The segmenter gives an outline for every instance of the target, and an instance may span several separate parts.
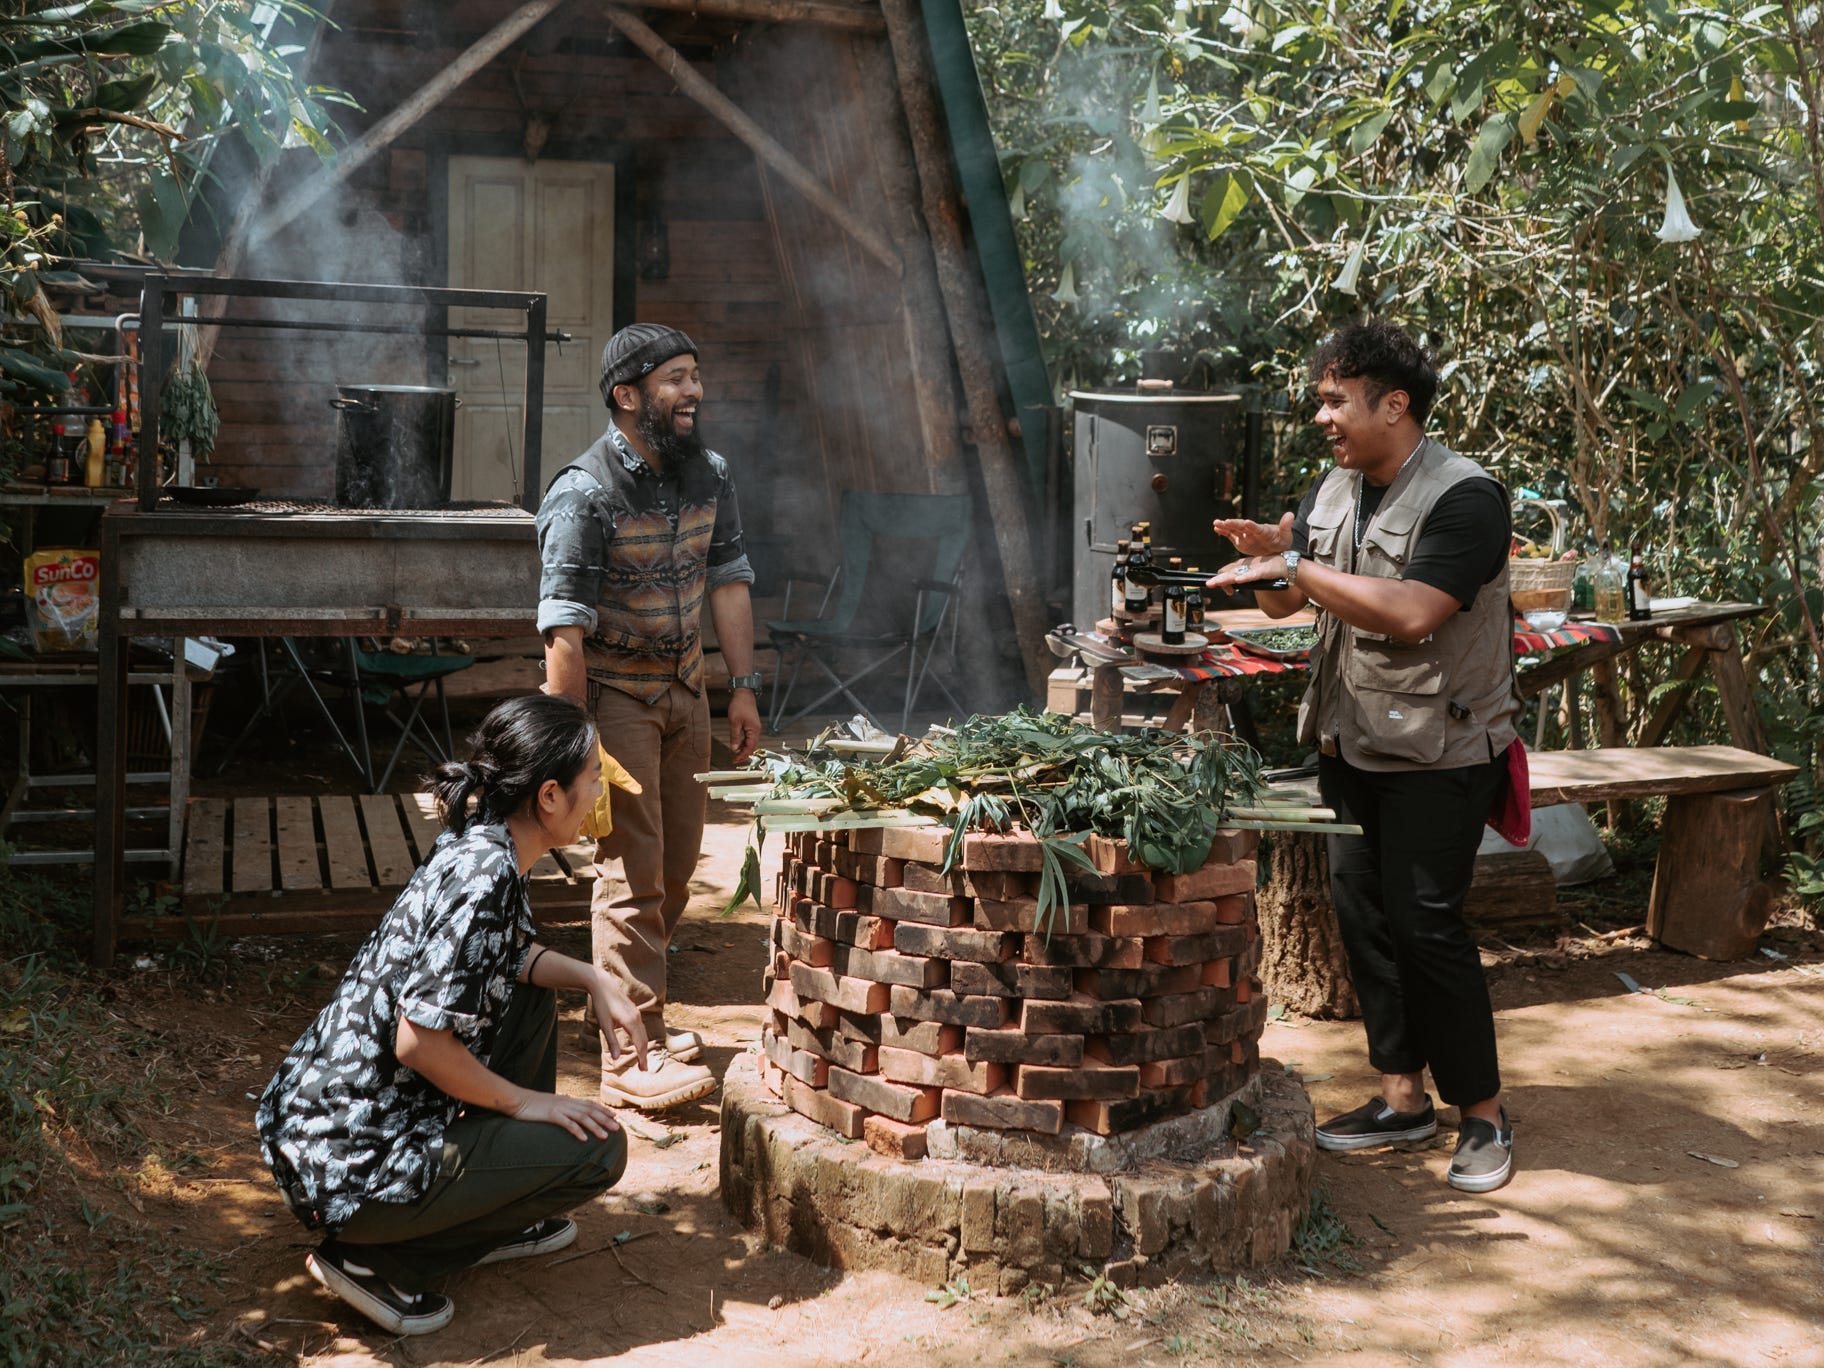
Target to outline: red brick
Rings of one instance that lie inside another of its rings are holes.
[[[963,1049],[965,1059],[1005,1063],[1073,1067],[1082,1063],[1084,1056],[1084,1036],[1062,1034],[1029,1035],[1018,1029],[995,1029],[971,1028],[966,1031]]]
[[[1198,1023],[1163,1029],[1143,1029],[1128,1033],[1089,1039],[1085,1045],[1086,1056],[1094,1060],[1117,1065],[1139,1064],[1170,1058],[1201,1053],[1205,1043],[1205,1028]]]
[[[890,991],[890,1010],[894,1016],[949,1023],[962,1026],[997,1027],[1005,1023],[1011,1015],[1009,1000],[985,996],[960,996],[942,989],[922,990],[896,984]]]
[[[1132,1000],[1101,1001],[1078,995],[1066,1001],[1027,1000],[1021,1007],[1021,1029],[1031,1034],[1050,1033],[1092,1035],[1106,1035],[1137,1030],[1141,1023],[1141,1002]]]
[[[830,1065],[827,1060],[808,1051],[794,1049],[789,1041],[773,1034],[763,1032],[762,1041],[766,1054],[773,1064],[788,1075],[814,1087],[825,1087]]]
[[[1261,835],[1257,831],[1223,828],[1216,833],[1204,864],[1233,864],[1255,857]]]
[[[879,1075],[894,1082],[917,1086],[947,1088],[982,1094],[992,1093],[1007,1084],[1008,1067],[1002,1063],[974,1062],[955,1054],[934,1057],[914,1051],[883,1047],[880,1051]]]
[[[1008,1089],[992,1095],[983,1096],[962,1092],[945,1092],[942,1097],[942,1115],[947,1124],[987,1128],[1021,1130],[1056,1135],[1061,1128],[1064,1115],[1064,1104],[1057,1101],[1028,1101],[1018,1098]]]
[[[903,1086],[872,1075],[861,1075],[833,1067],[829,1073],[829,1090],[833,1096],[898,1121],[910,1123],[933,1119],[940,1113],[940,1093],[935,1089]]]
[[[793,1110],[849,1139],[862,1139],[864,1111],[861,1107],[833,1096],[830,1092],[809,1087],[795,1078],[784,1076],[784,1099]]]
[[[1242,925],[1251,922],[1253,909],[1253,896],[1247,893],[1239,893],[1215,899],[1217,910],[1216,921],[1223,925]]]
[[[1201,967],[1200,980],[1202,986],[1221,988],[1230,988],[1234,986],[1233,969],[1235,962],[1234,958],[1224,958],[1207,962]]]
[[[1204,1053],[1200,1052],[1194,1056],[1145,1063],[1138,1067],[1141,1086],[1151,1089],[1182,1086],[1196,1083],[1206,1077],[1208,1070]]]
[[[1041,937],[1048,933],[1051,937],[1079,935],[1089,929],[1089,907],[1081,902],[1054,905],[1048,916],[1046,930],[1040,930],[1038,916],[1039,905],[1036,898],[1021,898],[1002,900],[982,898],[974,902],[974,924],[984,930],[1033,933]]]
[[[965,928],[942,928],[907,922],[888,922],[892,929],[893,947],[902,953],[990,963],[1006,960],[1012,955],[1016,939],[1004,933],[979,931]]]
[[[969,899],[936,893],[919,892],[903,888],[871,890],[868,910],[876,916],[901,921],[910,921],[942,927],[966,926],[970,921],[971,905]]]
[[[1105,1067],[1083,1066],[1072,1068],[1021,1065],[1017,1067],[1014,1085],[1015,1094],[1025,1100],[1120,1100],[1137,1096],[1140,1088],[1139,1067]]]
[[[1251,1003],[1215,1015],[1205,1021],[1203,1027],[1207,1044],[1213,1047],[1222,1046],[1248,1033],[1252,1022]]]
[[[858,854],[851,850],[838,850],[833,865],[833,873],[858,883],[878,887],[899,887],[902,862],[878,855]]]
[[[774,939],[776,944],[793,959],[817,967],[830,966],[834,943],[820,936],[803,932],[792,921],[774,920]]]
[[[1147,999],[1143,1005],[1143,1015],[1148,1024],[1161,1029],[1195,1022],[1202,1022],[1217,1017],[1231,1006],[1232,991],[1210,987],[1203,987],[1191,992]]]
[[[819,882],[819,894],[820,900],[837,909],[853,909],[857,907],[857,894],[858,886],[856,881],[833,874],[826,874]]]
[[[912,1161],[923,1160],[928,1152],[926,1127],[922,1124],[902,1123],[880,1115],[867,1115],[863,1122],[863,1139],[870,1148],[890,1158]]]
[[[920,988],[937,987],[948,982],[950,962],[940,959],[901,954],[893,950],[872,951],[849,945],[837,945],[832,966],[837,973],[885,984],[902,984]]]
[[[825,1002],[836,1008],[859,1013],[878,1013],[887,1009],[890,990],[888,985],[837,975],[830,971],[794,962],[790,970],[790,979],[793,989],[801,998]]]
[[[843,1039],[865,1044],[877,1045],[881,1042],[883,1017],[877,1014],[839,1012],[833,1030]]]
[[[1256,862],[1250,859],[1231,863],[1206,865],[1202,868],[1183,875],[1160,873],[1153,878],[1157,900],[1164,902],[1185,902],[1215,898],[1252,891],[1256,884]]]
[[[1116,1101],[1071,1101],[1064,1104],[1068,1119],[1074,1124],[1102,1135],[1107,1135],[1134,1129],[1183,1111],[1187,1103],[1188,1090],[1182,1089],[1142,1090],[1137,1097]]]
[[[812,849],[812,858],[817,866],[824,871],[830,869],[834,862],[836,847],[828,833],[820,833]]]
[[[902,871],[902,882],[904,887],[912,891],[941,894],[945,896],[969,896],[970,892],[966,876],[961,869],[954,869],[947,873],[935,866],[913,862],[904,864]]]
[[[850,849],[860,854],[876,854],[895,859],[941,865],[950,833],[945,827],[903,827],[857,828],[850,831]]]
[[[860,946],[867,949],[884,948],[891,944],[891,926],[878,917],[869,916],[855,910],[834,908],[810,903],[800,925],[810,933],[841,943]]]
[[[878,1029],[878,1042],[881,1046],[908,1049],[932,1056],[956,1052],[961,1049],[965,1038],[965,1027],[956,1024],[930,1020],[914,1020],[885,1015],[875,1019]]]
[[[1048,938],[1031,934],[1024,938],[1019,954],[1023,962],[1048,965],[1065,965],[1077,968],[1104,968],[1139,969],[1145,961],[1145,942],[1138,938],[1111,938],[1095,934],[1069,936],[1059,935]]]
[[[1199,967],[1194,965],[1172,966],[1148,964],[1137,970],[1080,970],[1075,973],[1077,989],[1090,997],[1105,999],[1142,998],[1193,991],[1201,985]]]
[[[808,1001],[800,998],[787,978],[781,977],[774,984],[766,1000],[768,1006],[788,1017],[800,1020],[814,1029],[826,1029],[836,1024],[837,1012],[834,1006],[820,1001]]]
[[[1092,908],[1089,925],[1096,931],[1106,935],[1151,937],[1188,935],[1208,931],[1219,924],[1219,903],[1211,900],[1181,903],[1159,902],[1142,905],[1113,904]]]
[[[1016,871],[974,871],[966,874],[967,891],[972,897],[1006,900],[1033,895],[1036,890],[1036,876]]]
[[[1211,960],[1232,957],[1245,947],[1245,938],[1240,927],[1224,926],[1196,935],[1179,935],[1152,937],[1145,941],[1145,958],[1151,962],[1169,965],[1201,964]]]
[[[1074,989],[1074,971],[1065,967],[1037,966],[1017,963],[989,964],[958,960],[950,966],[950,988],[957,994],[1023,998],[1062,999],[1070,997]]]
[[[794,1048],[812,1053],[852,1071],[865,1073],[877,1071],[877,1046],[872,1043],[850,1039],[833,1029],[815,1031],[800,1022],[786,1018],[780,1031]]]
[[[1104,874],[1121,874],[1137,872],[1150,872],[1145,865],[1132,858],[1125,840],[1092,834],[1085,843],[1085,848],[1097,870]]]
[[[758,1073],[763,1086],[775,1096],[783,1099],[784,1090],[781,1071],[777,1069],[766,1056],[762,1055],[757,1060]]]

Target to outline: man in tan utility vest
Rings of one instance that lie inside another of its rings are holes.
[[[732,477],[722,457],[704,447],[699,420],[703,389],[695,344],[682,331],[656,324],[635,324],[617,331],[603,350],[600,386],[612,418],[600,439],[556,474],[536,517],[542,569],[537,623],[546,647],[547,690],[589,701],[604,744],[638,783],[613,801],[613,832],[597,843],[598,875],[592,900],[593,958],[618,976],[641,1014],[652,1046],[644,1072],[603,1054],[600,1097],[606,1105],[658,1110],[704,1097],[716,1088],[695,1033],[666,1027],[667,950],[689,900],[706,817],[707,790],[693,776],[709,767],[710,737],[700,630],[706,602],[730,673],[729,746],[737,764],[752,754],[760,739],[748,563]],[[623,878],[611,881],[605,867],[618,860]]]
[[[1340,328],[1320,344],[1308,367],[1336,464],[1277,526],[1227,519],[1213,525],[1243,556],[1209,581],[1213,587],[1256,586],[1259,608],[1277,619],[1311,604],[1316,610],[1318,639],[1299,719],[1299,741],[1317,750],[1320,793],[1342,822],[1361,825],[1364,834],[1329,838],[1332,893],[1381,1091],[1364,1106],[1324,1122],[1316,1132],[1321,1149],[1353,1150],[1430,1137],[1438,1123],[1422,1077],[1429,1066],[1443,1102],[1460,1108],[1459,1142],[1446,1177],[1453,1188],[1492,1191],[1511,1176],[1513,1138],[1501,1100],[1493,1015],[1477,949],[1461,915],[1485,818],[1503,792],[1521,702],[1515,685],[1507,565],[1511,532],[1507,492],[1481,468],[1425,435],[1423,426],[1439,382],[1423,347],[1390,323]]]

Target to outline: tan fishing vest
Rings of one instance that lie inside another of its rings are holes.
[[[1498,575],[1482,587],[1466,611],[1454,612],[1433,635],[1417,645],[1357,629],[1319,607],[1317,614],[1318,642],[1311,655],[1311,681],[1299,710],[1298,740],[1362,769],[1381,771],[1463,767],[1497,759],[1513,741],[1522,704],[1515,677],[1506,561]],[[1348,573],[1400,579],[1432,509],[1446,491],[1464,480],[1489,477],[1481,467],[1428,438],[1398,475],[1365,528],[1359,550],[1354,546],[1353,531],[1361,473],[1335,468],[1324,479],[1309,516],[1309,559]]]

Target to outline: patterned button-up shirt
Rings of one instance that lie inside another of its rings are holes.
[[[295,1044],[260,1099],[256,1117],[263,1150],[290,1207],[309,1228],[336,1231],[363,1201],[409,1203],[423,1196],[438,1173],[446,1127],[462,1105],[398,1060],[394,1049],[400,1016],[425,1029],[450,1031],[478,1059],[487,1063],[523,958],[535,934],[525,887],[506,826],[475,823],[459,836],[446,833],[354,959],[331,1000]]]

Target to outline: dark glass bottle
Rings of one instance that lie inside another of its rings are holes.
[[[1636,547],[1627,575],[1627,612],[1630,620],[1646,620],[1652,617],[1650,581],[1638,549]]]
[[[1205,608],[1202,585],[1187,586],[1186,599],[1186,631],[1202,634],[1205,626]],[[1192,575],[1201,575],[1200,567],[1193,565],[1187,568]]]
[[[1131,544],[1126,538],[1118,541],[1111,574],[1111,615],[1117,615],[1125,610],[1127,589],[1126,570]]]
[[[1186,609],[1187,589],[1182,583],[1172,582],[1165,585],[1162,596],[1163,606],[1160,638],[1165,644],[1180,645],[1184,643],[1186,632]],[[1167,569],[1177,571],[1182,571],[1182,560],[1176,556],[1168,559]]]
[[[1151,598],[1150,589],[1131,575],[1126,576],[1125,611],[1129,616],[1141,616],[1146,614],[1150,606]],[[1130,545],[1128,566],[1142,569],[1147,569],[1147,555],[1144,542],[1137,542]]]
[[[62,485],[70,482],[71,469],[69,441],[64,423],[57,422],[52,425],[50,443],[46,454],[45,467],[45,480],[48,485]]]

